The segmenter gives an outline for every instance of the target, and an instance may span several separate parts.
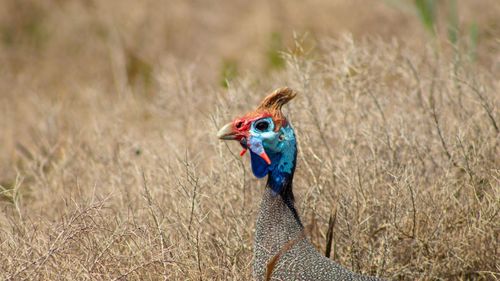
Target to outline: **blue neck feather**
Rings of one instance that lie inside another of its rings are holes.
[[[292,186],[293,176],[295,171],[297,151],[295,136],[291,126],[287,126],[281,129],[285,136],[286,140],[279,144],[283,146],[280,153],[274,152],[267,152],[270,158],[272,163],[269,167],[267,186],[271,188],[275,193],[284,196],[289,196],[293,200]]]

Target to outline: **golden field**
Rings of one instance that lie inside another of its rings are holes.
[[[184,1],[0,0],[0,280],[251,280],[253,228],[265,181],[253,178],[247,156],[240,158],[238,144],[220,142],[215,135],[220,126],[254,108],[268,92],[285,85],[300,93],[285,111],[295,129],[300,144],[294,187],[298,209],[312,242],[324,253],[329,217],[334,214],[332,258],[351,270],[395,280],[500,280],[500,2],[493,0],[438,1],[433,28],[427,28],[413,1],[314,0],[310,1]],[[450,34],[453,3],[457,3],[456,33]]]

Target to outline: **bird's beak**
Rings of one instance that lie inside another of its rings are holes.
[[[238,132],[233,129],[233,124],[232,122],[225,125],[218,131],[217,136],[219,139],[224,140],[235,140],[239,139],[237,137]]]

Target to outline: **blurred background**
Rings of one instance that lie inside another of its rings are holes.
[[[298,171],[300,209],[306,220],[318,224],[311,240],[321,247],[332,206],[342,206],[342,195],[366,209],[352,210],[345,206],[345,217],[339,220],[336,259],[353,270],[405,280],[428,279],[466,280],[498,277],[498,223],[494,224],[498,213],[498,112],[500,81],[500,0],[227,0],[138,0],[0,0],[0,241],[0,279],[70,279],[85,275],[87,279],[156,280],[162,277],[181,280],[238,280],[250,278],[253,224],[262,186],[250,176],[247,162],[231,156],[227,146],[214,139],[217,126],[254,107],[265,93],[287,84],[303,94],[290,107],[302,145]],[[406,186],[395,188],[405,180],[395,182],[392,178],[414,179],[419,215],[413,216]],[[365,202],[356,187],[360,162],[366,184],[372,188]],[[417,219],[421,236],[409,238],[398,231]],[[382,227],[376,234],[362,223],[373,220]],[[387,212],[390,206],[399,221],[391,221]],[[369,173],[373,171],[388,170],[390,176]],[[345,182],[324,176],[337,173]],[[244,210],[231,208],[250,204]],[[180,264],[165,262],[173,258]]]
[[[349,32],[357,39],[365,36],[378,37],[388,40],[396,38],[409,44],[423,45],[436,37],[445,45],[451,45],[456,40],[460,40],[460,45],[475,52],[480,63],[498,68],[498,49],[500,4],[494,0],[415,0],[346,1],[340,0],[324,1],[320,0],[304,1],[215,1],[94,1],[90,0],[72,1],[27,1],[2,0],[0,14],[2,84],[26,83],[45,91],[71,91],[75,85],[102,86],[112,85],[121,66],[125,68],[127,82],[132,85],[140,83],[147,87],[154,83],[153,73],[165,62],[196,65],[196,73],[208,82],[216,84],[231,72],[240,73],[278,69],[283,65],[278,52],[294,49],[294,34],[301,37],[305,35],[307,44],[313,47],[319,38],[336,37]]]

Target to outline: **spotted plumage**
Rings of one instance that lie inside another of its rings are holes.
[[[295,135],[292,127],[281,112],[281,107],[295,97],[295,92],[288,88],[283,88],[277,90],[264,99],[256,110],[236,119],[222,128],[218,134],[221,139],[239,141],[243,148],[243,153],[249,148],[253,174],[257,177],[268,177],[256,224],[255,233],[253,275],[256,280],[355,280],[380,280],[374,277],[364,276],[352,272],[320,254],[308,240],[304,232],[304,228],[295,207],[292,186],[297,154],[296,141]]]

